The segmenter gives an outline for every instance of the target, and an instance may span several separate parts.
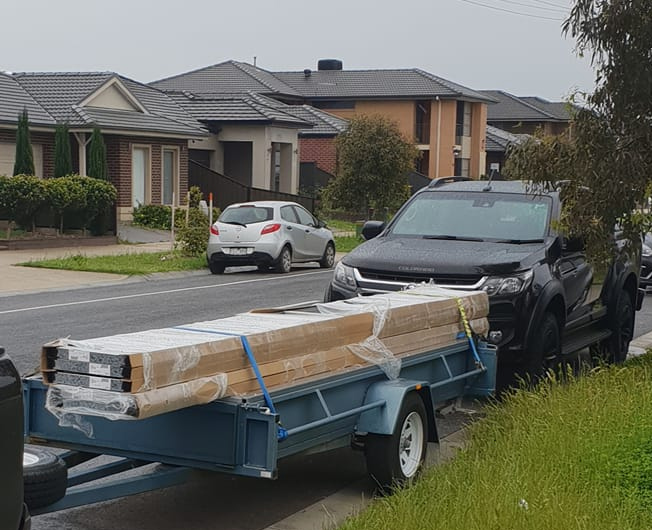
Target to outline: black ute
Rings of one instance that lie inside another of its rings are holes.
[[[533,194],[524,183],[511,181],[488,182],[453,177],[434,181],[407,200],[388,225],[375,221],[366,222],[362,232],[367,241],[346,256],[337,266],[325,296],[327,301],[400,289],[413,283],[432,282],[444,288],[487,291],[490,299],[490,341],[498,346],[499,369],[539,375],[569,354],[589,346],[608,361],[623,362],[633,335],[635,310],[640,308],[643,292],[639,289],[640,249],[619,240],[612,265],[603,281],[598,282],[585,258],[582,241],[560,236],[553,228],[561,209],[559,193]]]

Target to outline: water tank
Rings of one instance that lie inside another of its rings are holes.
[[[320,59],[318,62],[318,71],[335,70],[343,70],[343,64],[341,60],[335,59]]]

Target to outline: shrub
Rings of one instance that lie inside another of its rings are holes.
[[[108,171],[106,148],[102,135],[99,128],[95,127],[92,132],[90,141],[89,150],[88,173],[92,177],[103,180],[109,180]]]
[[[32,146],[30,137],[28,111],[25,107],[18,117],[18,124],[16,132],[16,150],[13,175],[34,175],[35,171]]]
[[[86,206],[86,190],[80,181],[78,176],[66,176],[64,177],[55,178],[45,180],[48,201],[59,217],[59,233],[63,233],[64,223],[64,218],[73,212],[83,210]]]
[[[140,205],[133,210],[133,224],[136,225],[156,229],[169,230],[171,227],[171,206],[150,204],[148,205]]]
[[[203,194],[198,186],[193,186],[189,188],[189,207],[194,208],[198,207],[200,202],[203,198]]]
[[[99,221],[94,224],[96,233],[106,233],[106,221],[110,208],[115,202],[117,198],[117,190],[110,182],[95,178],[77,175],[73,175],[69,177],[82,186],[85,196],[85,207],[78,210],[82,223],[82,227],[85,232],[95,220]]]
[[[72,167],[71,151],[68,127],[67,124],[57,124],[55,131],[55,141],[54,164],[54,177],[59,177],[71,174],[73,170]]]
[[[12,226],[17,223],[25,227],[29,227],[33,231],[35,227],[35,217],[39,209],[43,207],[46,199],[46,192],[45,181],[34,176],[28,175],[17,175],[13,177],[0,176],[0,208],[8,215],[9,225],[7,233],[10,238]]]
[[[206,252],[209,235],[209,218],[198,208],[190,208],[188,218],[188,223],[185,222],[185,215],[182,216],[182,220],[178,223],[179,228],[176,233],[176,240],[183,254],[190,256],[198,256]]]

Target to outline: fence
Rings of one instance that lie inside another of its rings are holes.
[[[313,213],[316,205],[316,200],[310,197],[251,187],[247,186],[194,161],[189,160],[189,186],[198,186],[206,198],[212,192],[214,205],[222,209],[234,203],[243,202],[268,200],[287,201],[297,202]]]

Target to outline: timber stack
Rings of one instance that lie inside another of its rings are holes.
[[[57,409],[118,419],[147,417],[229,396],[244,396],[261,393],[261,388],[252,365],[252,357],[257,365],[265,385],[271,391],[377,363],[391,377],[397,377],[401,358],[430,351],[467,340],[464,318],[476,335],[484,336],[488,331],[487,317],[489,306],[486,292],[446,291],[426,284],[410,290],[321,304],[297,309],[260,309],[226,318],[161,329],[85,340],[59,339],[42,347],[41,366],[44,381],[49,384],[48,407],[54,413]]]

